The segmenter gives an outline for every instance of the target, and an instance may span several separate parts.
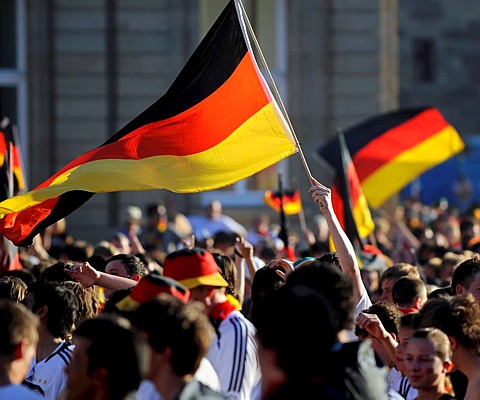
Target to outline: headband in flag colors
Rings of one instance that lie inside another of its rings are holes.
[[[282,197],[279,191],[275,191],[267,190],[264,195],[264,203],[277,212],[280,212],[282,205],[285,215],[292,215],[300,213],[302,209],[302,204],[300,195],[298,191],[285,190]]]
[[[362,239],[366,238],[374,229],[374,223],[366,200],[363,194],[361,186],[342,133],[337,136],[338,145],[335,156],[335,182],[332,191],[332,205],[336,215],[343,229],[352,243],[357,240],[359,244],[363,248]]]
[[[250,176],[295,153],[297,149],[292,133],[258,68],[247,38],[239,4],[231,0],[166,93],[157,101],[99,147],[80,156],[30,192],[0,203],[0,231],[14,243],[23,246],[31,244],[34,236],[55,222],[77,209],[96,193],[160,189],[164,188],[177,193],[192,193],[220,188]]]
[[[465,145],[455,128],[447,122],[439,111],[434,108],[423,108],[419,109],[403,110],[384,114],[369,119],[349,129],[344,131],[345,140],[359,178],[363,192],[369,204],[374,208],[378,208],[388,199],[425,171],[445,161],[451,157],[463,151]],[[318,150],[319,155],[334,166],[333,156],[337,141],[332,139]]]

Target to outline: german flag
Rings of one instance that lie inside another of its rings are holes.
[[[285,190],[283,195],[278,191],[267,190],[264,195],[264,203],[277,212],[280,212],[282,205],[285,215],[292,215],[300,213],[302,209],[302,204],[300,195],[298,191],[292,190]]]
[[[346,234],[352,242],[357,241],[361,248],[363,245],[362,239],[366,238],[374,229],[374,225],[367,202],[363,194],[357,174],[344,139],[343,132],[336,137],[337,145],[335,155],[335,166],[336,174],[335,182],[332,189],[332,205],[339,221]]]
[[[4,117],[0,124],[0,201],[9,198],[12,194],[16,194],[26,189],[24,175],[19,148],[15,141],[12,125],[7,117]],[[10,174],[12,174],[13,180],[13,189],[10,188]]]
[[[28,246],[35,235],[78,208],[97,193],[127,190],[134,191],[164,188],[177,193],[192,193],[220,188],[252,175],[295,153],[297,149],[290,129],[259,70],[247,37],[241,5],[231,0],[166,93],[151,106],[99,147],[80,156],[30,192],[0,203],[0,231],[17,245]]]
[[[380,207],[384,202],[418,176],[429,169],[445,161],[463,150],[465,146],[460,136],[454,127],[449,124],[438,110],[434,108],[420,108],[398,111],[384,114],[369,119],[345,131],[344,136],[360,181],[363,192],[369,204],[374,208]],[[337,140],[333,139],[319,149],[319,155],[334,166],[333,156],[338,145]]]

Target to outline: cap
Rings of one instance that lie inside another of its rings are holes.
[[[295,269],[305,265],[307,265],[311,263],[316,260],[314,257],[305,257],[295,261],[293,264],[293,266]]]
[[[127,296],[115,304],[116,308],[122,311],[131,311],[137,308],[138,306],[147,302],[154,298],[161,293],[167,293],[181,300],[185,303],[187,302],[190,296],[190,291],[185,286],[173,279],[155,273],[151,273],[141,278],[137,285],[132,290],[128,296]]]
[[[212,254],[204,249],[197,248],[191,249],[182,249],[171,253],[165,258],[163,268],[163,275],[175,279],[189,289],[195,288],[199,286],[228,287],[228,284],[220,273],[219,267],[215,261]]]

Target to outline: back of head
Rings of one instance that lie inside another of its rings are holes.
[[[65,262],[59,261],[51,265],[44,269],[42,273],[40,274],[39,281],[46,282],[62,282],[75,280],[63,271],[66,269],[76,264],[72,262]]]
[[[38,327],[39,321],[26,307],[22,305],[9,300],[0,300],[0,357],[6,357],[7,360],[14,356],[16,350],[23,340],[26,338],[29,344],[36,346],[38,339]]]
[[[327,262],[323,262],[318,259],[311,263],[295,270],[289,274],[286,281],[286,285],[291,286],[300,284],[307,286],[319,291],[327,300],[331,304],[337,315],[336,321],[338,321],[337,332],[343,329],[350,329],[353,325],[353,313],[355,305],[353,294],[353,287],[352,282],[337,266]]]
[[[404,276],[410,276],[415,278],[420,279],[420,275],[417,267],[411,264],[407,263],[396,263],[386,269],[382,274],[380,281],[382,282],[386,280],[390,280],[395,281]]]
[[[420,327],[433,327],[442,330],[446,335],[454,338],[472,354],[476,356],[480,356],[480,309],[478,304],[470,293],[469,295],[462,295],[454,296],[451,300],[441,299],[430,300],[422,310],[420,317],[421,318]]]
[[[251,287],[251,301],[250,318],[253,324],[256,325],[257,320],[262,317],[264,311],[269,312],[269,304],[268,300],[271,295],[282,286],[285,284],[285,279],[277,273],[278,268],[273,268],[268,265],[257,270],[254,275]],[[267,310],[263,310],[266,306]]]
[[[408,308],[413,307],[416,299],[421,299],[423,304],[426,300],[427,295],[426,291],[426,287],[423,281],[417,278],[409,276],[404,276],[395,281],[392,290],[392,295],[394,302],[398,307],[403,308]]]
[[[300,284],[290,286],[286,285],[281,287],[268,298],[269,312],[265,312],[262,318],[257,321],[257,334],[263,347],[275,351],[278,366],[288,375],[290,380],[300,379],[305,382],[314,377],[321,378],[329,367],[329,357],[330,351],[336,340],[337,328],[335,313],[327,299],[316,289]]]
[[[171,353],[169,360],[174,373],[179,376],[194,374],[198,368],[202,359],[208,351],[214,334],[213,327],[204,312],[201,304],[197,302],[185,303],[169,294],[162,294],[152,300],[139,306],[135,311],[132,320],[139,330],[147,334],[149,344],[155,352],[161,353],[170,347]]]
[[[398,332],[400,327],[400,322],[401,314],[396,307],[392,304],[384,301],[381,301],[374,304],[367,309],[362,312],[364,313],[377,315],[382,324],[387,332],[391,334],[398,336]],[[355,334],[360,337],[365,337],[369,335],[362,329],[356,327]]]
[[[25,297],[28,288],[26,284],[19,278],[14,277],[10,276],[3,276],[0,280],[0,299],[12,300],[16,302],[21,302]]]
[[[72,329],[77,318],[79,307],[77,298],[73,290],[57,282],[35,282],[28,290],[33,293],[34,302],[31,310],[35,313],[40,311],[44,306],[47,313],[46,327],[54,337],[63,339]]]
[[[477,255],[460,263],[453,273],[451,282],[452,294],[456,294],[460,288],[457,286],[461,285],[464,289],[469,289],[475,277],[480,271],[480,257],[477,253]]]
[[[92,374],[96,369],[103,369],[107,371],[108,388],[112,399],[124,399],[129,392],[137,389],[144,375],[146,366],[146,349],[142,346],[142,342],[131,328],[129,322],[122,317],[103,316],[84,320],[74,332],[74,338],[82,338],[87,340],[88,373]]]

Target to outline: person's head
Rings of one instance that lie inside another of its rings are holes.
[[[237,242],[238,234],[231,232],[224,231],[220,231],[215,234],[213,240],[213,247],[218,251],[228,256],[233,257],[235,252],[235,246]]]
[[[443,392],[445,385],[445,379],[447,374],[452,368],[450,344],[447,335],[440,330],[435,328],[428,328],[415,331],[412,335],[406,348],[405,355],[406,374],[411,386],[419,390],[426,390],[436,388]]]
[[[480,236],[480,224],[477,218],[473,216],[465,216],[460,223],[460,229],[462,248],[466,248],[467,244],[471,239],[475,237]]]
[[[380,286],[382,291],[381,298],[382,301],[385,301],[393,304],[392,291],[395,281],[404,276],[411,276],[420,279],[420,276],[417,267],[407,263],[396,263],[384,270],[381,276],[380,281]]]
[[[215,300],[217,293],[223,293],[225,297],[225,291],[228,286],[228,284],[221,274],[218,266],[212,254],[206,250],[201,248],[191,248],[178,250],[167,255],[164,261],[163,271],[164,275],[178,281],[190,290],[190,300],[202,302],[206,307],[207,314],[215,304]]]
[[[206,208],[206,216],[210,219],[214,220],[217,219],[221,216],[222,212],[222,205],[220,201],[216,200],[211,200],[213,201],[210,201]]]
[[[74,332],[75,348],[73,352],[72,359],[66,368],[66,372],[68,380],[67,387],[67,399],[72,400],[94,398],[95,396],[108,399],[124,399],[129,392],[137,389],[144,375],[146,364],[146,351],[142,346],[142,342],[131,328],[127,320],[119,317],[104,316],[95,318],[84,320]]]
[[[418,322],[418,313],[411,313],[400,316],[400,321],[397,339],[398,345],[395,350],[396,362],[396,367],[402,374],[406,375],[406,369],[404,361],[405,359],[405,351],[408,344],[411,336],[416,329]]]
[[[101,304],[100,296],[96,287],[95,286],[87,287],[83,286],[81,283],[73,281],[64,281],[63,285],[72,289],[76,296],[78,301],[79,307],[76,324],[87,318],[91,318],[97,316],[100,308],[100,302]]]
[[[268,265],[257,270],[254,275],[251,288],[251,303],[249,313],[249,317],[255,326],[257,321],[263,314],[263,308],[269,307],[268,299],[278,289],[285,284],[285,279],[277,273],[278,268],[273,268]]]
[[[24,306],[10,300],[1,299],[0,302],[0,369],[9,375],[10,383],[18,384],[22,383],[29,368],[31,362],[34,357],[38,340],[38,319]]]
[[[270,307],[265,307],[261,317],[257,322],[257,336],[259,344],[259,356],[264,382],[264,387],[270,387],[283,380],[301,380],[308,381],[323,378],[326,370],[330,367],[329,355],[332,347],[336,341],[338,326],[336,314],[329,301],[315,288],[300,284],[284,285],[270,295],[267,301]]]
[[[480,257],[478,254],[473,257],[462,262],[455,270],[452,277],[451,287],[454,294],[472,294],[476,301],[480,303]]]
[[[355,305],[352,294],[353,290],[353,285],[351,280],[341,271],[337,265],[317,259],[309,264],[296,269],[287,276],[286,285],[290,286],[299,284],[307,286],[319,291],[329,302],[336,312],[337,332],[339,332],[343,329],[350,329],[353,325],[353,313]]]
[[[44,282],[61,282],[70,281],[75,280],[64,271],[66,268],[69,269],[76,264],[71,261],[62,262],[64,261],[59,261],[49,266],[42,271],[38,280]]]
[[[392,288],[392,298],[394,303],[402,313],[404,309],[413,309],[417,311],[421,308],[427,299],[427,292],[425,284],[422,280],[408,276],[404,276],[396,280]]]
[[[54,337],[64,339],[71,331],[76,321],[79,307],[77,298],[73,290],[57,282],[36,282],[29,287],[29,292],[26,297],[33,295],[32,312],[39,317],[41,322]]]
[[[145,334],[150,350],[150,365],[148,369],[147,377],[157,386],[157,390],[163,395],[162,385],[161,381],[172,374],[183,379],[196,373],[201,361],[210,347],[214,334],[213,327],[208,318],[204,313],[202,304],[195,302],[185,303],[169,294],[162,294],[148,302],[141,305],[134,312],[132,320],[139,331]]]
[[[466,359],[480,357],[480,307],[471,294],[454,296],[451,300],[441,299],[429,300],[421,311],[420,327],[434,327],[443,331],[450,338],[452,353],[452,360],[461,370],[460,365],[464,365]]]
[[[378,318],[388,333],[396,340],[399,332],[401,312],[392,303],[381,301],[374,304],[362,312],[366,314],[375,314]],[[368,333],[365,329],[361,328],[357,325],[355,328],[355,333],[360,340],[371,339],[373,348],[378,357],[383,360],[386,365],[390,365],[392,360],[388,352],[379,339],[374,337]]]
[[[222,277],[227,281],[228,285],[226,293],[231,295],[238,299],[238,294],[236,289],[237,285],[237,271],[236,266],[232,258],[224,254],[214,252],[212,254],[220,270]]]
[[[147,268],[140,258],[133,254],[118,254],[111,257],[106,261],[105,272],[109,274],[131,279],[137,281],[139,281],[141,277],[145,276],[148,272]]]
[[[12,300],[16,302],[22,302],[26,295],[28,289],[27,284],[23,282],[20,278],[9,276],[2,276],[0,279],[0,299],[5,299]]]
[[[454,272],[458,265],[459,265],[468,258],[463,254],[458,254],[452,251],[448,251],[443,255],[440,266],[439,275],[440,279],[446,284],[451,284],[451,280]]]

